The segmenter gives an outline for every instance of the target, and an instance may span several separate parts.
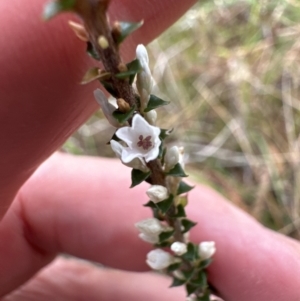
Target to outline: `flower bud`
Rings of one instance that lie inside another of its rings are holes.
[[[187,245],[184,243],[179,242],[175,242],[171,245],[171,249],[176,255],[180,256],[186,253],[187,251]]]
[[[145,118],[148,122],[149,124],[154,125],[155,125],[157,117],[157,114],[155,110],[152,110],[150,111],[145,114]]]
[[[107,49],[109,47],[109,43],[106,37],[102,35],[100,37],[99,35],[98,42],[99,46],[103,49]]]
[[[135,226],[140,232],[139,237],[143,240],[150,243],[154,244],[159,242],[159,235],[163,232],[173,231],[173,228],[162,224],[158,219],[154,218],[150,218],[141,221],[135,224]]]
[[[180,156],[179,148],[176,146],[174,146],[168,149],[167,150],[164,158],[165,162],[165,170],[168,171],[169,171],[179,162]]]
[[[116,126],[114,127],[119,127],[122,125],[118,123],[118,122],[112,115],[116,108],[110,103],[109,102],[104,94],[100,89],[96,89],[94,92],[94,95],[95,99],[100,106],[105,116],[111,125]]]
[[[146,192],[146,193],[152,202],[157,203],[162,201],[168,198],[169,196],[167,188],[163,186],[159,185],[152,185]]]
[[[149,66],[149,59],[147,51],[143,44],[141,44],[137,46],[136,52],[136,56],[140,63],[142,70],[137,74],[137,78],[136,85],[138,91],[141,99],[141,108],[143,111],[146,107],[151,92],[153,87],[153,81]]]
[[[146,262],[152,269],[157,270],[161,270],[167,268],[173,261],[173,256],[166,252],[160,249],[156,249],[151,251],[147,254],[147,258]]]
[[[211,241],[209,242],[202,242],[199,244],[199,248],[198,253],[200,257],[201,260],[205,260],[210,258],[214,255],[216,251],[215,242]]]

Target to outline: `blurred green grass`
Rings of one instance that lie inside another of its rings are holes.
[[[268,227],[293,237],[300,239],[300,160],[299,145],[300,123],[300,3],[295,0],[264,0],[258,1],[216,0],[214,1],[201,1],[188,11],[176,24],[148,46],[153,75],[157,84],[155,94],[172,102],[169,106],[159,109],[158,125],[164,128],[176,128],[168,143],[185,146],[187,168],[193,177],[213,187]],[[63,149],[71,153],[104,156],[114,156],[106,144],[112,135],[112,131],[100,110],[66,142]]]

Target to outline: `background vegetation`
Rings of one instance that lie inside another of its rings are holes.
[[[255,1],[221,0],[199,2],[180,20],[159,38],[150,44],[148,48],[158,96],[171,101],[171,105],[159,109],[159,126],[166,128],[176,128],[168,143],[184,146],[189,173],[200,181],[212,186],[236,204],[251,214],[266,226],[296,238],[300,239],[300,161],[299,144],[300,122],[300,3],[296,0],[259,0]],[[102,156],[113,156],[109,146],[104,146],[112,135],[112,131],[100,110],[68,140],[64,146],[64,150],[72,153]]]

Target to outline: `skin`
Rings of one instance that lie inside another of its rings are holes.
[[[1,25],[0,86],[0,142],[0,187],[0,300],[132,300],[184,300],[185,293],[181,288],[167,289],[170,281],[161,276],[146,272],[145,256],[151,247],[138,239],[133,223],[150,216],[150,211],[141,205],[147,201],[145,194],[146,184],[129,190],[130,170],[113,160],[56,154],[47,159],[97,108],[91,92],[96,86],[81,86],[77,84],[91,62],[85,55],[83,44],[75,38],[66,25],[69,16],[61,16],[46,24],[39,21],[44,0],[11,0],[0,2]],[[218,194],[207,187],[197,186],[190,194],[189,217],[199,223],[190,234],[193,241],[214,240],[217,247],[214,262],[209,269],[209,279],[226,301],[252,301],[257,300],[280,301],[298,301],[300,297],[300,248],[298,242],[265,229],[252,218],[233,206]],[[129,40],[123,49],[125,58],[131,58],[137,43],[147,43],[171,24],[191,5],[194,1],[169,0],[165,1],[114,0],[110,8],[112,19],[122,16],[122,20],[145,20],[145,26]],[[107,265],[115,269],[103,269],[85,262],[67,258],[54,259],[58,253],[66,253]],[[32,279],[22,286],[27,279]]]

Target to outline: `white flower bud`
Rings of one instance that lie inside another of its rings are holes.
[[[135,224],[135,227],[142,233],[149,235],[158,235],[162,232],[164,231],[165,227],[161,224],[159,220],[155,218],[150,218],[141,221]]]
[[[167,268],[173,261],[173,256],[166,252],[160,249],[156,249],[151,251],[147,254],[147,258],[146,262],[152,269],[157,270],[161,270]]]
[[[113,113],[116,109],[108,100],[104,94],[100,89],[96,89],[94,92],[94,95],[95,99],[100,106],[105,116],[109,122],[109,123],[115,127],[119,127],[121,126],[118,122],[112,115]]]
[[[162,201],[168,198],[169,196],[167,188],[163,186],[159,185],[152,185],[146,192],[146,193],[152,202],[157,203]]]
[[[179,242],[175,242],[171,245],[171,249],[176,255],[180,256],[187,252],[187,245],[184,243]]]
[[[143,44],[141,44],[137,46],[136,52],[136,56],[139,61],[141,65],[142,70],[137,74],[137,78],[136,85],[138,91],[141,99],[141,109],[143,110],[146,108],[149,98],[151,92],[153,87],[153,81],[149,66],[149,59],[147,51]]]
[[[149,124],[154,125],[155,125],[157,117],[157,112],[154,110],[152,110],[148,112],[145,115],[145,119],[147,120]]]
[[[158,219],[154,218],[150,218],[141,221],[135,224],[135,226],[140,232],[139,237],[143,240],[150,243],[154,244],[159,242],[159,235],[163,232],[168,232],[173,230],[173,228],[169,226],[165,225],[162,224]]]
[[[214,255],[216,251],[215,242],[211,241],[209,242],[202,242],[199,244],[199,248],[198,253],[200,257],[201,260],[205,260],[210,258]]]
[[[167,150],[164,158],[165,162],[165,170],[168,171],[170,170],[179,162],[180,156],[179,148],[176,146],[174,146],[168,149]]]

